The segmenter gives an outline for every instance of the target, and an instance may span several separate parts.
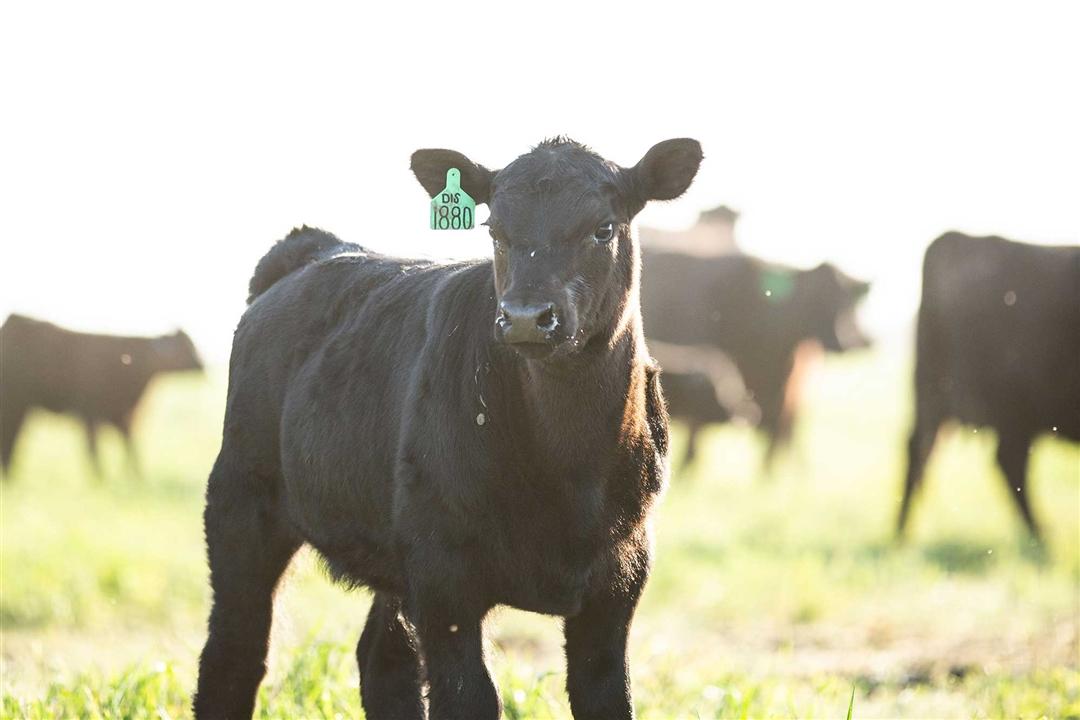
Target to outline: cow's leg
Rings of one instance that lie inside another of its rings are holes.
[[[628,720],[634,717],[627,657],[627,644],[629,628],[645,577],[644,570],[639,578],[623,583],[613,583],[612,588],[615,592],[595,597],[588,601],[579,614],[566,619],[564,627],[567,665],[567,688],[574,720]]]
[[[270,480],[233,465],[222,452],[210,476],[204,517],[213,598],[209,622],[209,634],[200,658],[198,686],[194,701],[194,711],[197,718],[249,718],[253,711],[257,689],[264,675],[272,615],[273,595],[279,579],[301,542],[290,530],[272,496]]]
[[[783,410],[782,397],[776,397],[769,393],[759,393],[757,398],[762,415],[758,427],[766,436],[766,449],[762,461],[760,476],[761,480],[768,480],[772,478],[781,444],[780,440]]]
[[[760,474],[760,479],[766,481],[770,481],[775,478],[778,464],[778,460],[783,444],[775,428],[764,428],[766,439],[766,448],[763,456]]]
[[[928,414],[917,414],[917,420],[909,439],[908,448],[908,461],[902,500],[898,516],[896,530],[897,538],[902,538],[905,532],[913,498],[922,483],[927,462],[933,448],[940,424],[936,417],[931,418]]]
[[[364,629],[357,647],[357,657],[360,673],[360,690],[365,716],[371,720],[424,720],[424,711],[421,692],[421,669],[415,641],[400,614],[400,603],[396,598],[380,593],[375,595]]]
[[[766,475],[771,476],[775,468],[780,452],[785,450],[791,445],[793,418],[789,409],[784,408],[778,418],[775,427],[768,429],[768,442],[764,462]]]
[[[410,572],[410,597],[405,612],[418,633],[428,689],[429,720],[497,720],[501,714],[501,700],[486,666],[483,650],[481,621],[485,612],[466,601],[469,586],[460,573],[454,571],[453,559],[443,556],[439,558],[430,558]],[[428,574],[439,573],[425,583],[422,573],[426,569]]]
[[[1031,508],[1028,495],[1027,478],[1028,461],[1031,444],[1031,437],[1024,434],[1001,432],[999,436],[996,457],[1007,484],[1007,490],[1014,500],[1033,538],[1041,544],[1043,539]]]
[[[5,478],[9,477],[11,464],[15,442],[19,433],[26,415],[26,407],[5,397],[4,403],[0,403],[0,462]]]
[[[684,469],[689,467],[694,461],[696,457],[697,443],[698,434],[701,429],[701,425],[692,421],[688,426],[687,438],[687,442],[682,465]]]
[[[134,475],[137,480],[142,481],[144,477],[138,451],[135,444],[129,420],[116,424],[123,438],[127,455],[127,459],[130,472]]]
[[[86,416],[83,420],[88,453],[95,478],[100,482],[104,480],[103,469],[101,464],[98,446],[98,422]]]

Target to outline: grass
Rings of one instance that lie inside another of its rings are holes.
[[[1032,457],[1032,499],[1047,531],[1049,550],[1044,556],[1030,547],[993,461],[993,437],[961,428],[940,444],[915,510],[909,543],[897,548],[891,541],[909,407],[907,369],[889,354],[828,360],[813,379],[794,452],[767,483],[757,479],[761,442],[745,427],[710,430],[696,466],[677,470],[656,517],[657,559],[630,638],[635,696],[639,718],[842,717],[853,708],[854,717],[1080,717],[1080,449],[1050,438],[1039,442]],[[91,479],[78,425],[63,417],[34,415],[18,448],[14,473],[0,495],[0,712],[5,717],[187,717],[208,599],[201,525],[202,492],[220,433],[223,382],[216,377],[173,377],[155,384],[141,412],[139,433],[147,480],[143,484],[126,473],[119,439],[106,438],[104,460],[110,477],[102,484]],[[256,710],[261,717],[354,717],[360,714],[353,648],[363,622],[368,595],[332,586],[309,553],[300,554],[279,596],[268,675]],[[558,621],[507,609],[489,619],[490,656],[509,718],[568,717]],[[684,435],[676,427],[673,457],[679,457]]]
[[[738,718],[839,717],[846,704],[850,720],[860,685],[850,686],[841,677],[823,676],[794,688],[777,680],[722,673],[698,688],[672,691],[661,684],[671,678],[665,672],[637,689],[649,695],[636,709],[643,720],[671,718]],[[2,708],[5,717],[48,718],[62,717],[155,719],[186,716],[192,677],[172,664],[162,663],[105,676],[97,673],[82,673],[68,683],[51,684],[41,697],[30,700],[5,695]],[[933,688],[892,689],[905,697],[897,700],[897,708],[914,708],[915,717],[931,717],[918,708],[934,707],[951,709],[950,717],[1074,717],[1080,708],[1076,678],[1060,673],[1038,673],[1021,681],[1006,675],[986,675],[952,684],[946,692]],[[362,716],[350,646],[331,643],[312,644],[294,655],[289,669],[279,680],[264,684],[259,697],[259,716],[266,718],[348,718]],[[505,716],[511,720],[570,716],[555,672],[521,676],[503,672],[501,680]],[[964,704],[949,700],[952,693],[985,710],[964,713]],[[855,717],[871,717],[861,712]]]

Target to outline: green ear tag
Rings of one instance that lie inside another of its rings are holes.
[[[460,187],[460,171],[456,168],[451,168],[447,171],[446,182],[446,187],[431,200],[431,208],[430,225],[432,230],[449,230],[472,229],[474,225],[475,213],[475,201]]]
[[[785,301],[792,293],[794,289],[794,279],[791,272],[774,268],[767,268],[762,271],[760,282],[762,293],[774,303]]]

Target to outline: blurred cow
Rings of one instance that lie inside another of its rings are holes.
[[[997,459],[1010,493],[1034,538],[1041,539],[1028,499],[1026,475],[1030,445],[1039,434],[1047,432],[1080,442],[1080,247],[1033,246],[996,237],[973,237],[950,231],[933,241],[925,253],[921,305],[918,313],[915,382],[916,407],[914,427],[909,440],[909,462],[897,529],[898,535],[904,532],[913,496],[920,485],[939,427],[947,420],[993,428],[998,434]]]
[[[714,348],[678,346],[651,340],[649,347],[651,354],[662,367],[661,382],[670,418],[687,424],[688,436],[682,464],[689,465],[695,459],[698,433],[708,425],[735,421],[756,425],[760,420],[760,411],[743,382],[742,377],[731,358]]]
[[[760,426],[769,439],[765,465],[770,465],[778,449],[789,442],[796,408],[787,393],[800,343],[816,341],[827,351],[838,352],[868,346],[869,342],[855,322],[856,303],[869,291],[869,283],[853,279],[827,262],[807,271],[771,263],[740,253],[709,257],[656,251],[643,253],[642,304],[646,334],[652,346],[654,340],[693,346],[709,346],[724,351],[735,363],[761,414]]]
[[[89,451],[96,473],[102,475],[97,453],[97,430],[101,424],[113,424],[123,434],[132,468],[139,472],[131,431],[133,413],[151,378],[159,372],[203,369],[191,339],[182,331],[154,338],[109,336],[70,331],[49,323],[13,314],[0,327],[0,462],[6,475],[9,470],[15,442],[28,411],[35,407],[74,415],[84,423]]]
[[[714,255],[735,252],[737,248],[734,229],[740,213],[724,205],[701,212],[696,223],[686,230],[669,231],[642,226],[639,230],[641,246],[648,250],[661,250],[683,252],[698,255]]]

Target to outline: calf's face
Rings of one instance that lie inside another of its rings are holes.
[[[618,325],[634,290],[636,253],[629,225],[648,200],[670,200],[682,194],[693,180],[702,158],[699,142],[688,139],[669,140],[656,145],[634,166],[627,169],[604,159],[581,144],[561,138],[546,141],[497,172],[489,170],[450,150],[418,150],[412,157],[412,171],[431,196],[443,189],[448,168],[459,168],[462,188],[479,203],[488,203],[491,213],[486,223],[493,242],[495,290],[498,309],[493,319],[495,338],[530,359],[554,358],[573,354],[602,332]]]

